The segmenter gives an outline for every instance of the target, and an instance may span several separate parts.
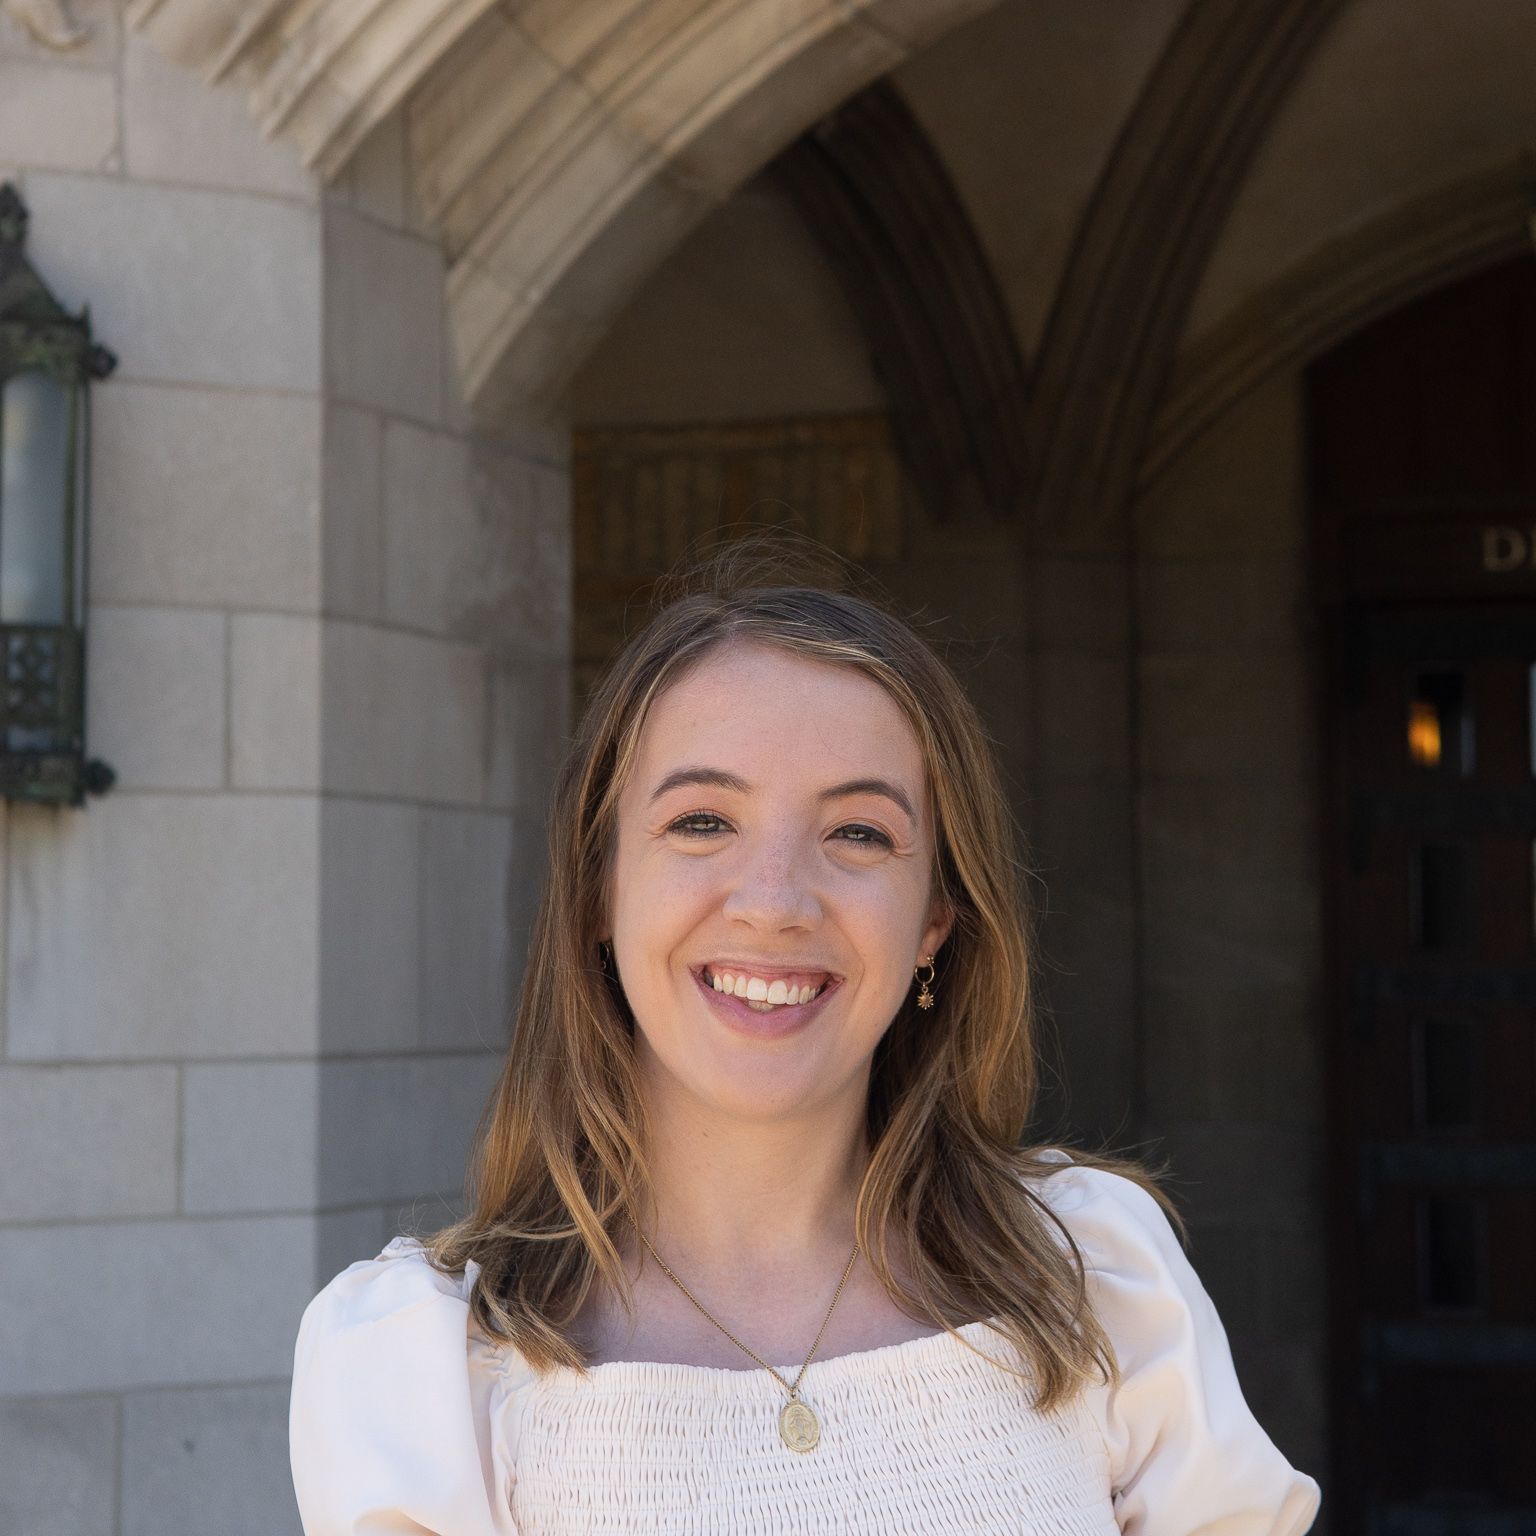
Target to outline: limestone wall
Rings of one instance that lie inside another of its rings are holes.
[[[344,181],[324,194],[286,146],[264,143],[235,93],[210,89],[119,26],[115,5],[81,0],[73,12],[93,33],[68,55],[37,46],[0,8],[0,174],[17,180],[31,211],[30,254],[64,301],[85,304],[121,366],[94,394],[89,746],[118,770],[118,787],[81,811],[12,806],[3,813],[3,1014],[0,1018],[0,1530],[47,1536],[298,1532],[286,1466],[286,1380],[299,1310],[322,1281],[408,1223],[439,1224],[459,1196],[465,1150],[506,1036],[506,1002],[542,854],[544,788],[565,724],[567,593],[564,440],[531,423],[475,429],[459,404],[445,335],[441,257],[407,204],[398,122],[384,123]]]

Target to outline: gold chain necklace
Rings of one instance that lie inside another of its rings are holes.
[[[768,1371],[788,1394],[788,1400],[779,1415],[779,1431],[784,1444],[793,1451],[804,1453],[815,1449],[820,1439],[820,1421],[812,1408],[799,1397],[801,1381],[818,1348],[859,1253],[856,1243],[810,1351],[791,1384],[776,1369],[740,1340],[709,1313],[674,1272],[665,1264],[637,1225],[635,1231],[662,1272],[709,1322],[760,1366]]]

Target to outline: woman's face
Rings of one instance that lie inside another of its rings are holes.
[[[951,925],[932,898],[933,834],[921,751],[907,720],[880,685],[856,671],[758,643],[732,642],[714,651],[654,702],[642,731],[633,772],[619,799],[610,929],[621,982],[637,1023],[637,1050],[648,1091],[661,1108],[689,1101],[746,1121],[782,1119],[865,1102],[872,1053],[912,985],[914,965],[940,947]]]

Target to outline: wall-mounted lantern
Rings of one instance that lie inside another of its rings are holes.
[[[0,669],[0,793],[9,799],[81,805],[87,792],[102,793],[115,778],[107,764],[84,756],[85,618],[89,444],[89,381],[106,377],[117,364],[113,355],[91,339],[88,311],[73,317],[57,302],[23,255],[28,212],[14,186],[0,185]]]

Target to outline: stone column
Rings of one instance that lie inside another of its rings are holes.
[[[371,136],[324,204],[325,348],[323,603],[319,622],[283,625],[292,653],[318,668],[321,726],[303,762],[320,795],[318,1202],[344,1247],[366,1212],[374,1238],[439,1226],[454,1214],[469,1138],[507,1041],[510,1005],[544,857],[546,791],[566,730],[569,666],[568,434],[557,424],[524,419],[477,425],[464,410],[445,324],[443,254],[414,209],[398,115]],[[279,697],[280,666],[265,697]]]
[[[318,1285],[406,1223],[437,1225],[458,1201],[466,1147],[507,1033],[507,1001],[541,857],[548,767],[565,731],[567,602],[564,441],[526,422],[475,428],[458,402],[442,319],[442,258],[409,209],[397,127],[386,122],[339,185],[324,192],[285,146],[263,143],[234,89],[211,90],[120,29],[110,0],[77,0],[90,40],[70,55],[51,54],[0,13],[0,174],[16,178],[31,209],[30,254],[64,301],[84,304],[121,367],[95,394],[89,739],[120,781],[83,811],[11,806],[4,817],[3,1014],[0,1018],[0,1528],[40,1536],[133,1536],[217,1528],[222,1536],[298,1533],[287,1469],[287,1377],[299,1312]]]
[[[1138,504],[1139,864],[1143,906],[1144,1130],[1173,1161],[1180,1180],[1175,1192],[1193,1216],[1191,1255],[1228,1327],[1245,1390],[1280,1446],[1308,1470],[1326,1466],[1325,1252],[1322,1196],[1323,1046],[1314,620],[1308,594],[1304,473],[1298,378],[1290,374],[1252,393],[1168,467]]]
[[[1124,1150],[1135,1141],[1139,1094],[1133,731],[1134,709],[1129,551],[1120,533],[1044,536],[1034,528],[1025,560],[1031,774],[1024,818],[1038,880],[1034,890],[1039,916],[1036,977],[1045,1075],[1035,1134],[1067,1133],[1082,1144]]]

